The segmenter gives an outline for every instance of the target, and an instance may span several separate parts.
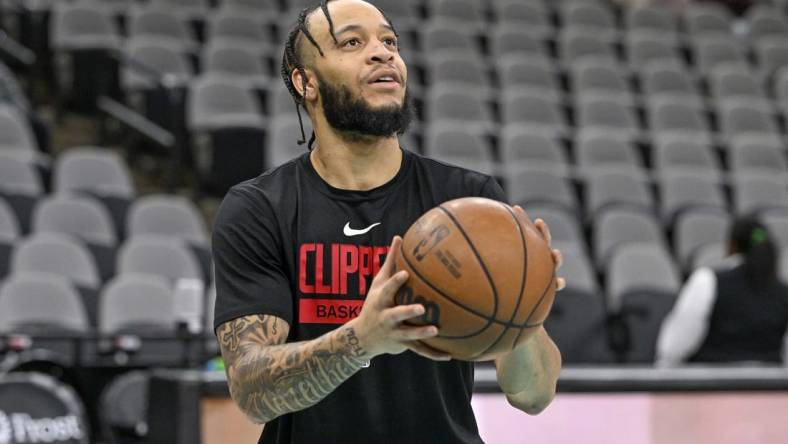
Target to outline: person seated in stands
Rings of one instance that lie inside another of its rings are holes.
[[[718,269],[702,267],[694,271],[682,289],[672,311],[664,320],[657,343],[657,365],[670,366],[686,363],[719,363],[742,362],[779,363],[788,321],[788,287],[777,278],[778,251],[767,228],[754,217],[748,215],[733,222],[729,239],[729,255]]]

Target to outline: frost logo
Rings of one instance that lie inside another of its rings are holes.
[[[11,424],[6,414],[2,411],[0,411],[0,444],[10,444],[13,432]]]

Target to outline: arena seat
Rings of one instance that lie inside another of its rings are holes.
[[[596,266],[602,269],[607,269],[616,251],[627,244],[636,243],[643,243],[653,245],[667,251],[667,243],[661,226],[651,214],[644,212],[638,212],[623,208],[610,208],[597,216],[594,221],[592,237],[595,262]],[[637,279],[636,274],[632,279]]]
[[[727,240],[731,223],[731,219],[727,212],[702,208],[684,211],[677,216],[674,226],[673,242],[678,262],[684,271],[689,272],[694,258],[702,246],[713,244],[722,244]]]
[[[670,224],[679,213],[688,209],[707,208],[721,210],[727,209],[726,200],[718,178],[713,176],[705,175],[700,175],[694,172],[685,170],[667,171],[661,175],[659,182],[660,202],[660,213],[665,223]]]

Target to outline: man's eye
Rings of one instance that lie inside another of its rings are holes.
[[[386,45],[395,46],[395,47],[397,46],[397,42],[396,39],[391,38],[387,38],[383,40]]]
[[[355,38],[353,38],[345,42],[343,46],[347,47],[351,47],[356,46],[361,43],[359,39]]]

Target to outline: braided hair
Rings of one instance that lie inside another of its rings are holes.
[[[334,31],[334,24],[326,3],[332,0],[321,0],[318,4],[301,10],[296,23],[289,31],[283,54],[280,72],[282,78],[295,103],[301,134],[301,138],[296,142],[300,145],[307,143],[300,109],[305,107],[305,97],[297,89],[292,80],[291,74],[293,69],[297,69],[301,75],[302,83],[301,87],[304,95],[306,91],[307,79],[301,53],[297,49],[300,35],[304,35],[317,50],[321,57],[324,57],[324,53],[308,28],[307,17],[318,8],[322,10],[328,22],[330,34],[334,42],[338,43]],[[395,36],[399,37],[390,20],[383,11],[376,7],[394,32]],[[315,138],[314,130],[308,142],[308,147],[311,151]]]

